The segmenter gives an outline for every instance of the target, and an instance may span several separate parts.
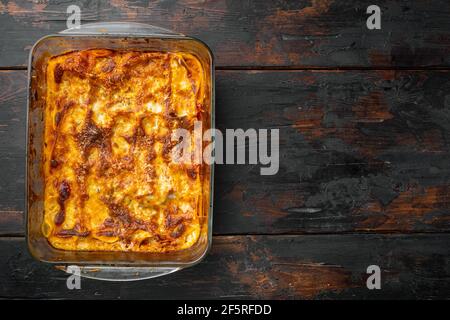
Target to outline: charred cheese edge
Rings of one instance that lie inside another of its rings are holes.
[[[207,94],[204,69],[196,56],[186,53],[121,51],[95,49],[72,52],[50,58],[46,71],[47,90],[46,95],[43,169],[45,178],[43,233],[53,247],[64,250],[93,251],[170,252],[189,248],[196,243],[201,232],[202,188],[201,165],[172,163],[171,158],[172,143],[171,132],[178,127],[192,130],[195,120],[200,120],[205,111],[204,104]]]

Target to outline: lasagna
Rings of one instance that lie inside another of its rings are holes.
[[[208,93],[204,71],[198,59],[189,53],[122,51],[91,49],[72,52],[50,58],[46,70],[46,101],[44,117],[44,151],[43,168],[45,181],[43,233],[53,247],[64,250],[93,251],[169,252],[187,249],[197,242],[201,231],[202,199],[203,189],[201,164],[185,163],[173,163],[171,153],[176,143],[171,138],[172,131],[179,128],[192,130],[195,121],[201,121],[208,112],[205,108]]]

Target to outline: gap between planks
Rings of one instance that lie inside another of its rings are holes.
[[[213,238],[241,237],[254,237],[252,236],[261,237],[294,237],[298,236],[305,237],[310,237],[317,236],[315,237],[326,236],[344,236],[348,235],[359,236],[400,236],[435,235],[440,235],[445,236],[450,235],[450,231],[390,231],[370,231],[366,232],[362,231],[355,231],[333,232],[312,232],[308,233],[306,232],[302,232],[294,233],[296,232],[276,233],[241,233],[219,234],[213,234]],[[27,237],[22,234],[18,234],[12,233],[10,234],[6,233],[0,235],[0,240],[11,239],[23,240]]]
[[[337,67],[326,67],[292,66],[215,66],[215,71],[450,71],[450,66],[438,66],[416,67],[390,67],[386,66],[386,67],[381,66],[377,67],[353,66]],[[27,66],[0,66],[0,71],[25,71],[28,69]]]

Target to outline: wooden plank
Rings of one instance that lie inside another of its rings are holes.
[[[203,39],[215,51],[217,66],[237,66],[356,67],[391,67],[450,66],[450,3],[446,0],[412,1],[378,0],[376,4],[381,8],[382,16],[381,30],[368,30],[366,26],[366,10],[372,1],[299,0],[290,1],[261,0],[257,1],[225,0],[194,1],[190,0],[168,1],[121,0],[117,1],[39,1],[14,0],[0,3],[0,23],[2,31],[0,35],[0,66],[26,66],[28,52],[35,41],[43,36],[66,28],[66,9],[69,4],[78,4],[81,9],[83,23],[101,21],[131,21],[149,23]]]
[[[15,235],[24,233],[24,218],[23,214],[24,206],[24,193],[25,189],[24,184],[26,134],[25,126],[26,120],[26,83],[27,77],[25,71],[0,71],[0,158],[1,168],[0,191],[0,235]]]
[[[8,236],[23,235],[25,230],[25,219],[23,211],[12,211],[0,210],[0,236]]]
[[[221,234],[261,233],[266,234],[293,233],[378,232],[437,232],[450,230],[450,146],[450,73],[446,71],[299,71],[285,72],[263,71],[218,71],[217,76],[216,120],[218,128],[278,128],[280,132],[280,170],[275,176],[260,176],[260,165],[216,165],[214,216],[214,233]],[[0,182],[0,211],[17,213],[3,215],[0,234],[23,234],[23,225],[18,215],[24,208],[23,194],[25,115],[26,106],[24,89],[26,85],[25,71],[0,72],[0,108],[0,122],[4,131],[0,134],[0,158],[9,160],[2,162],[3,178]]]
[[[136,299],[202,299],[206,298],[309,299],[427,299],[448,298],[450,294],[450,258],[448,248],[450,244],[450,235],[430,235],[357,235],[259,236],[223,236],[214,238],[212,249],[206,260],[195,266],[161,278],[129,283],[112,283],[81,279],[81,290],[68,290],[66,286],[67,275],[49,265],[35,261],[28,253],[23,238],[0,238],[0,298],[66,298],[103,299],[107,298]],[[381,290],[368,290],[366,286],[368,265],[378,265],[381,270]]]
[[[220,72],[217,77],[217,122],[220,129],[233,127],[252,128],[280,128],[280,169],[277,175],[260,177],[258,166],[219,166],[216,181],[216,233],[243,230],[247,232],[324,232],[364,231],[428,231],[449,229],[449,189],[450,177],[448,141],[450,137],[448,91],[450,84],[449,72],[418,71],[413,72],[378,71],[373,72]]]

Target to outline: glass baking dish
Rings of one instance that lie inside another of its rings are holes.
[[[75,265],[79,267],[81,276],[90,278],[114,281],[128,281],[152,278],[168,274],[200,262],[205,256],[211,244],[212,236],[213,165],[202,164],[203,188],[203,211],[200,215],[201,219],[201,233],[198,241],[189,249],[167,253],[104,252],[96,251],[67,251],[56,249],[50,245],[41,230],[44,213],[43,205],[44,191],[42,164],[42,156],[44,129],[43,122],[46,90],[45,69],[49,58],[70,51],[97,48],[124,50],[187,52],[195,55],[203,65],[209,91],[209,115],[204,119],[203,130],[214,128],[214,69],[213,56],[209,48],[201,41],[169,30],[145,24],[135,23],[112,22],[108,23],[95,23],[83,25],[79,28],[65,30],[57,34],[47,36],[37,41],[31,50],[28,68],[29,89],[28,102],[27,136],[26,201],[27,241],[29,250],[36,259],[45,262],[55,264],[57,268],[67,271],[68,266]]]

